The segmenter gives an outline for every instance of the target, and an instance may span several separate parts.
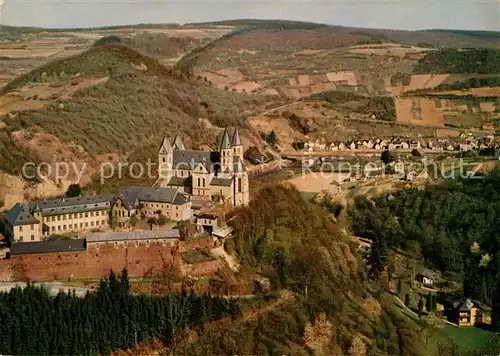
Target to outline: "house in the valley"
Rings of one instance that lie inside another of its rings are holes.
[[[390,142],[389,140],[381,140],[380,143],[380,148],[383,149],[388,149]]]
[[[409,141],[408,142],[409,148],[412,149],[420,149],[421,147],[421,145],[420,140],[416,139],[414,139]]]
[[[417,281],[427,286],[432,285],[436,282],[437,278],[437,276],[436,272],[430,269],[424,268],[422,272],[418,273],[416,277]]]
[[[468,298],[464,298],[464,299],[454,302],[451,307],[451,310],[447,311],[448,321],[463,327],[470,327],[474,326],[478,324],[491,324],[491,308],[477,301],[472,300]]]
[[[388,145],[388,149],[390,150],[394,150],[402,148],[402,144],[400,140],[398,139],[393,139]]]
[[[470,142],[469,141],[465,143],[460,143],[459,146],[459,150],[462,151],[468,151],[472,150],[472,146]]]
[[[334,180],[328,186],[326,190],[329,193],[333,195],[337,195],[341,194],[342,190],[342,187],[340,183]]]
[[[421,181],[429,179],[429,174],[426,168],[422,168],[424,169],[413,169],[406,173],[406,180],[409,181]]]

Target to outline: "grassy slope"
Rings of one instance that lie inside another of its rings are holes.
[[[489,331],[478,328],[463,328],[450,325],[446,325],[436,329],[431,335],[431,341],[437,344],[442,343],[451,343],[455,344],[460,352],[465,353],[476,351],[479,356],[479,354],[499,352],[500,342],[500,335]]]

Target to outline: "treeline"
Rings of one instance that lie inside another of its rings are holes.
[[[99,292],[89,293],[82,298],[60,292],[56,297],[51,297],[45,289],[29,286],[23,289],[16,288],[7,293],[0,293],[0,354],[13,355],[60,355],[79,354],[84,355],[109,354],[114,350],[132,347],[140,341],[152,338],[160,339],[168,344],[175,340],[183,331],[189,328],[203,329],[205,323],[228,316],[236,317],[241,314],[238,302],[208,295],[198,296],[193,293],[171,294],[161,297],[141,295],[136,296],[129,293],[129,283],[125,269],[119,279],[112,271],[108,280],[101,281]]]
[[[453,49],[441,49],[436,51],[431,51],[414,66],[413,72],[419,74],[429,74],[452,73],[458,74],[465,73],[490,74],[495,74],[500,73],[500,49],[469,49],[465,50]]]
[[[341,105],[353,101],[357,101],[359,105],[355,107],[350,106],[348,111],[370,115],[375,115],[377,120],[394,121],[396,118],[396,114],[394,98],[389,96],[382,96],[370,97],[347,91],[333,90],[315,94],[300,100],[323,100],[335,105]]]
[[[488,87],[493,87],[500,86],[500,77],[488,77],[486,78],[470,78],[465,81],[447,84],[442,84],[436,87],[434,90],[458,90],[475,88]]]
[[[494,323],[500,328],[500,179],[500,170],[498,169],[481,179],[465,179],[449,180],[440,185],[427,187],[421,190],[415,189],[404,190],[391,195],[384,195],[372,200],[360,199],[349,209],[353,231],[356,235],[373,240],[372,256],[379,270],[387,263],[384,251],[396,247],[405,249],[414,255],[420,254],[448,277],[463,281],[464,295],[493,306]]]

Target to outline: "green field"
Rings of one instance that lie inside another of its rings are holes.
[[[486,330],[474,327],[462,327],[447,325],[436,329],[436,330],[432,337],[438,342],[445,343],[453,343],[457,345],[458,349],[461,352],[466,353],[476,351],[478,355],[487,354],[495,355],[500,354],[500,334],[491,332]]]

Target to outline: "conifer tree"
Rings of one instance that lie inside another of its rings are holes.
[[[410,294],[405,294],[405,300],[404,302],[406,306],[410,308],[411,306],[411,299]]]
[[[426,300],[425,304],[427,312],[429,313],[433,312],[432,297],[431,293],[429,292],[427,296],[426,295]]]
[[[121,273],[121,277],[120,279],[122,290],[125,294],[128,294],[130,291],[130,285],[128,277],[128,272],[126,268],[123,268],[123,269]]]
[[[422,315],[424,306],[424,302],[422,297],[420,297],[418,304],[418,313],[419,317]]]

